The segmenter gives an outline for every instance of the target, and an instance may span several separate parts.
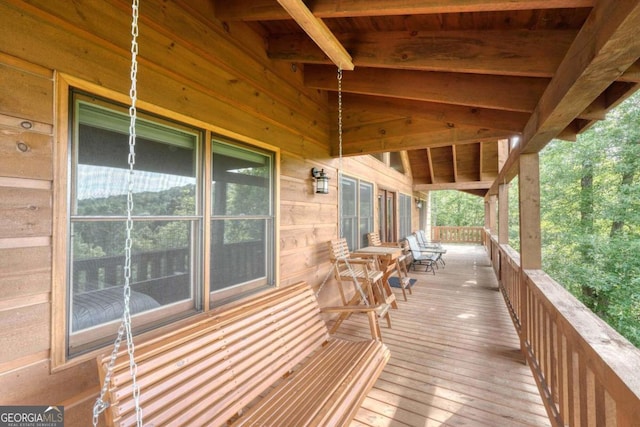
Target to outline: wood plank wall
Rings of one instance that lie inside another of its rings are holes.
[[[7,0],[0,1],[0,106],[0,404],[65,404],[67,426],[88,425],[98,385],[94,359],[52,372],[51,360],[52,312],[51,293],[57,284],[52,281],[52,230],[56,213],[53,190],[56,186],[55,147],[68,142],[56,140],[55,79],[59,72],[126,96],[129,84],[130,5],[124,0],[29,1]],[[280,150],[280,284],[285,285],[304,279],[317,286],[329,268],[326,240],[336,237],[338,214],[337,177],[338,160],[329,157],[330,114],[326,94],[304,88],[301,70],[267,60],[261,38],[242,24],[227,24],[215,20],[212,2],[205,0],[143,1],[140,11],[140,65],[138,88],[140,100],[178,119],[187,118],[216,132],[247,142],[265,143]],[[371,157],[344,159],[344,173],[412,195],[410,178],[383,167]],[[331,177],[329,195],[314,195],[310,168],[325,168]],[[321,302],[333,302],[338,296],[329,289],[321,295]]]

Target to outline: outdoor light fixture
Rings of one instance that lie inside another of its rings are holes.
[[[313,177],[316,181],[316,193],[325,194],[329,193],[328,188],[329,190],[328,184],[329,178],[324,171],[324,169],[320,170],[316,168],[312,168],[311,173]]]
[[[419,209],[423,208],[422,207],[422,200],[416,198],[416,207]]]

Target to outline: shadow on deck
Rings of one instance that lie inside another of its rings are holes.
[[[484,247],[468,245],[447,245],[446,268],[440,268],[435,275],[411,270],[409,275],[417,281],[406,303],[398,289],[399,310],[392,310],[392,330],[382,325],[382,339],[391,350],[391,360],[364,402],[352,426],[546,426],[550,424],[530,370],[525,364],[519,349],[519,342]],[[353,316],[341,326],[337,334],[345,339],[370,336],[365,317]]]

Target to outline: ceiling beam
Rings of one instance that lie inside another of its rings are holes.
[[[517,165],[520,154],[539,152],[545,145],[559,134],[604,91],[640,58],[640,38],[637,34],[637,30],[640,26],[640,2],[633,0],[602,0],[597,3],[560,66],[556,74],[543,94],[525,129],[521,142],[511,153],[503,170],[492,186],[489,194],[497,194],[499,183],[510,181],[517,172]]]
[[[452,145],[451,147],[452,157],[452,162],[453,176],[454,182],[458,182],[458,165],[457,158],[456,145]]]
[[[413,184],[413,191],[425,191],[448,190],[485,190],[490,188],[492,184],[492,181],[470,181],[466,182],[446,182],[430,184]]]
[[[342,0],[338,2],[334,0],[315,0],[311,10],[316,17],[323,18],[337,18],[344,17],[402,15],[447,13],[542,9],[592,7],[597,0],[454,0],[444,1],[422,0],[405,0],[400,2],[391,0]],[[216,0],[215,8],[217,17],[222,20],[237,20],[248,21],[289,19],[288,15],[271,0]]]
[[[497,76],[404,70],[398,70],[367,68],[359,68],[354,72],[344,74],[342,82],[342,92],[382,96],[433,102],[524,112],[532,112],[550,80],[542,78]],[[312,88],[333,91],[337,90],[335,71],[332,67],[319,65],[309,65],[305,67],[304,80],[305,85]]]
[[[435,175],[434,173],[433,158],[431,151],[431,148],[427,147],[426,150],[428,165],[429,178],[433,183]]]
[[[425,134],[434,133],[440,133],[448,135],[447,145],[454,145],[460,143],[457,141],[468,141],[474,138],[485,138],[495,135],[502,135],[509,134],[516,137],[517,133],[482,127],[477,127],[463,126],[457,127],[437,122],[421,119],[417,119],[397,118],[380,122],[366,123],[362,123],[356,126],[343,126],[343,145],[374,143],[382,139],[404,136],[410,137],[416,135],[420,136]]]
[[[321,19],[315,17],[307,7],[302,0],[278,0],[278,2],[316,44],[329,58],[338,68],[345,70],[354,70],[354,65],[350,55]]]
[[[398,126],[393,128],[393,132],[385,135],[380,133],[376,136],[372,136],[370,131],[368,135],[352,132],[343,134],[342,155],[349,156],[420,149],[441,147],[473,143],[484,141],[493,141],[510,137],[514,134],[504,131],[479,128],[466,128],[443,130],[436,129],[417,133],[408,130],[404,131]],[[331,156],[339,157],[339,148],[337,143],[333,143],[331,147]],[[332,138],[332,142],[337,140],[337,136]],[[413,124],[407,123],[405,126],[409,127]]]
[[[529,116],[527,113],[455,105],[393,98],[389,97],[361,95],[357,94],[343,94],[343,107],[346,112],[344,122],[346,127],[362,122],[361,116],[367,114],[377,114],[395,117],[403,117],[428,120],[455,126],[471,126],[505,130],[520,133],[526,124]],[[330,101],[331,105],[337,105],[337,95],[332,95]]]
[[[551,78],[562,60],[577,32],[573,30],[493,30],[491,31],[413,31],[375,32],[339,34],[340,41],[353,57],[354,64],[359,67],[390,68],[417,70],[541,77]],[[325,54],[305,36],[296,34],[276,35],[269,37],[267,52],[271,59],[302,63],[326,64],[328,61]]]

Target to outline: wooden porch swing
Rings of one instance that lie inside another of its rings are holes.
[[[310,286],[304,282],[254,295],[228,307],[203,314],[190,324],[134,347],[129,309],[132,214],[132,174],[135,161],[136,79],[137,70],[138,0],[132,0],[132,14],[130,139],[127,216],[127,237],[125,245],[125,270],[124,312],[111,355],[98,357],[97,364],[102,387],[93,409],[93,426],[98,425],[102,413],[108,426],[143,426],[149,426],[172,425],[205,426],[228,425],[319,426],[345,426],[349,424],[390,357],[389,349],[381,342],[373,307],[343,307],[320,309],[316,296]],[[367,312],[371,324],[372,340],[351,341],[331,337],[320,311]],[[122,339],[126,339],[126,349],[120,350]]]

